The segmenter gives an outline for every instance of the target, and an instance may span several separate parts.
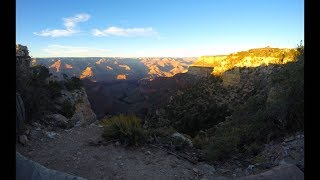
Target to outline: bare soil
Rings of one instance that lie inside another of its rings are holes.
[[[26,157],[45,166],[45,167],[89,179],[168,179],[226,179],[218,175],[214,168],[208,164],[202,163],[193,164],[184,159],[180,159],[160,149],[154,147],[148,146],[127,148],[113,143],[103,146],[91,146],[87,144],[91,141],[97,141],[101,139],[102,128],[93,125],[85,127],[75,127],[69,130],[56,130],[57,135],[51,138],[45,134],[49,132],[40,128],[31,130],[28,144],[24,146],[19,143],[16,146],[17,151]]]

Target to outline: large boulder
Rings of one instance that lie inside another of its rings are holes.
[[[177,132],[175,133],[173,133],[172,136],[174,139],[178,139],[187,143],[188,145],[188,146],[192,147],[193,145],[192,141],[188,138],[181,134]]]
[[[73,115],[70,119],[69,122],[74,125],[77,124],[81,125],[85,125],[90,124],[97,120],[96,115],[91,109],[91,105],[88,99],[86,92],[84,88],[80,88],[82,89],[71,91],[67,91],[65,90],[61,91],[62,95],[62,97],[58,99],[59,104],[60,103],[64,103],[62,102],[66,101],[70,102],[74,107],[75,105],[75,110]]]
[[[66,117],[60,114],[51,114],[46,116],[46,122],[50,123],[51,125],[56,126],[62,128],[70,128],[72,125]]]
[[[80,100],[76,103],[75,108],[75,112],[71,119],[72,122],[76,122],[80,124],[81,125],[85,125],[90,124],[96,121],[97,120],[96,115],[93,111],[92,112],[91,106],[84,88],[83,89],[82,87],[81,92]]]

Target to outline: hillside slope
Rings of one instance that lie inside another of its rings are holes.
[[[242,159],[246,159],[245,164],[249,163],[256,164],[254,163],[277,165],[279,161],[268,160],[261,157],[259,154],[263,149],[263,145],[274,141],[278,142],[282,138],[290,135],[294,133],[304,131],[304,48],[300,46],[292,61],[289,57],[284,61],[280,63],[272,60],[276,64],[271,64],[253,67],[234,67],[225,71],[219,76],[212,76],[208,78],[203,78],[194,85],[181,91],[175,95],[171,97],[169,103],[149,113],[145,120],[144,126],[150,129],[166,128],[168,129],[172,128],[179,132],[183,133],[190,137],[196,147],[201,149],[206,159],[215,163],[219,163],[227,161],[231,164],[237,160]],[[304,169],[303,157],[301,158],[302,149],[295,158],[294,163],[302,169]],[[248,62],[237,61],[233,64],[243,65]],[[260,61],[255,64],[255,61],[251,61],[251,65],[258,65]],[[292,50],[288,57],[291,53],[296,52]]]
[[[190,66],[199,66],[214,67],[212,74],[216,75],[220,75],[224,72],[235,67],[255,67],[263,65],[276,64],[283,64],[294,61],[295,57],[297,54],[297,49],[287,49],[273,48],[267,47],[264,48],[251,49],[247,51],[236,52],[229,55],[213,56],[205,56],[199,57],[197,61],[196,61]]]

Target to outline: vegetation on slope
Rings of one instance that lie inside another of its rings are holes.
[[[201,66],[205,66],[214,67],[213,75],[220,75],[224,72],[231,69],[236,66],[239,67],[255,67],[260,66],[264,64],[268,65],[269,64],[282,64],[293,61],[298,52],[297,49],[287,49],[273,48],[268,47],[264,48],[251,49],[247,51],[243,51],[231,54],[227,56],[205,56],[199,57],[198,61],[195,62],[191,65]]]
[[[44,116],[50,113],[54,112],[58,112],[65,116],[69,118],[74,114],[75,107],[68,102],[64,102],[62,105],[62,109],[58,110],[55,105],[55,99],[61,96],[61,90],[67,90],[71,91],[76,89],[80,89],[82,86],[81,79],[74,77],[65,79],[64,81],[60,81],[50,80],[51,75],[46,67],[41,65],[31,66],[28,72],[27,77],[23,77],[24,75],[17,73],[17,91],[21,93],[22,99],[23,99],[26,111],[26,119],[28,123],[37,119],[40,120]],[[22,85],[20,79],[24,79],[24,85]]]
[[[141,119],[134,115],[133,114],[129,115],[125,115],[119,114],[121,115],[110,117],[112,118],[107,118],[102,120],[103,132],[102,136],[106,139],[109,140],[113,140],[117,139],[118,140],[124,144],[131,145],[137,145],[142,144],[145,140],[146,131],[142,128],[141,123]]]
[[[222,160],[230,157],[236,154],[247,157],[255,156],[260,151],[263,144],[297,131],[303,131],[304,127],[304,48],[301,44],[297,49],[299,51],[295,55],[295,61],[282,65],[275,65],[270,68],[273,71],[266,71],[265,67],[245,68],[240,68],[241,73],[248,72],[241,77],[242,81],[256,81],[251,85],[256,87],[250,92],[250,96],[246,96],[244,86],[230,87],[223,87],[218,77],[214,77],[202,81],[191,88],[182,91],[172,98],[172,101],[166,106],[149,115],[148,127],[154,128],[165,127],[172,127],[176,130],[191,135],[195,146],[202,149],[208,160]],[[244,97],[232,110],[229,105],[233,101],[227,101],[235,94],[239,97]],[[258,71],[259,76],[255,75]]]

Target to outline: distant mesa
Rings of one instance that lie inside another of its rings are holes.
[[[171,77],[179,73],[183,73],[187,71],[188,67],[191,63],[198,58],[182,58],[160,57],[128,58],[102,57],[88,57],[82,58],[66,57],[63,58],[38,58],[34,59],[33,64],[36,65],[42,64],[49,68],[51,73],[60,77],[59,74],[64,73],[69,76],[74,75],[82,79],[87,78],[91,80],[95,80],[101,82],[110,82],[116,80],[118,74],[122,75],[126,75],[126,80],[128,80],[128,75],[130,80],[151,79],[158,77]],[[124,79],[124,76],[117,78]]]
[[[119,67],[125,68],[125,70],[131,70],[131,68],[127,65],[121,65],[123,64],[119,65]]]
[[[126,80],[126,75],[122,74],[120,74],[117,76],[117,80]]]
[[[69,64],[65,64],[65,68],[70,69],[74,68]]]
[[[101,59],[97,61],[96,64],[100,64],[107,61],[106,59]]]
[[[56,72],[60,72],[61,68],[61,60],[57,60],[55,63],[48,67],[51,68],[55,68],[56,70]]]
[[[251,49],[247,51],[236,52],[229,55],[209,56],[202,56],[189,67],[188,72],[195,75],[206,76],[209,67],[215,67],[211,74],[216,75],[222,75],[226,71],[231,69],[235,67],[255,67],[264,65],[275,64],[283,64],[294,61],[297,53],[297,49],[287,49],[273,48],[268,47],[262,48]],[[203,72],[198,68],[203,67]]]
[[[109,66],[106,66],[106,69],[109,70],[113,70],[113,68]]]
[[[87,67],[82,73],[80,76],[80,79],[83,79],[89,77],[93,77],[93,74],[92,67]]]

